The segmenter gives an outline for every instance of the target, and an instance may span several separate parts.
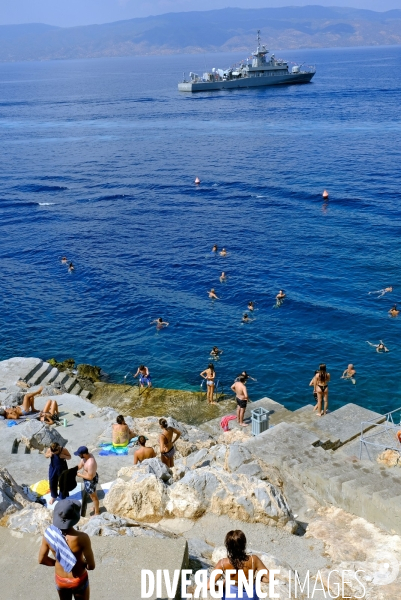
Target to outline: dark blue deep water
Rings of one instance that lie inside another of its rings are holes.
[[[251,399],[267,395],[294,409],[312,400],[309,382],[319,362],[326,362],[332,377],[329,400],[332,408],[351,401],[383,411],[400,406],[401,318],[390,318],[387,312],[393,303],[401,300],[400,242],[401,86],[401,47],[294,51],[282,53],[286,59],[316,64],[318,71],[311,85],[184,95],[176,91],[183,72],[230,65],[238,56],[228,55],[149,57],[9,64],[0,64],[0,130],[1,142],[0,205],[1,299],[0,359],[16,355],[64,358],[101,365],[114,381],[121,381],[125,373],[142,362],[150,366],[156,386],[197,389],[200,371],[207,366],[209,349],[215,344],[225,350],[216,370],[226,386],[244,368],[259,381],[250,385]],[[357,386],[339,379],[348,362],[355,363],[358,373]],[[245,326],[240,321],[250,299],[256,303],[255,320]],[[381,337],[391,352],[379,355],[365,341],[377,342]],[[158,333],[148,323],[161,315],[171,326]],[[274,310],[274,296],[283,287],[289,296],[283,306]],[[210,255],[214,242],[229,249],[226,259]],[[393,284],[394,292],[379,299],[367,293]],[[64,253],[77,269],[70,275],[59,259]],[[206,291],[213,286],[222,300],[211,302]],[[229,275],[225,285],[218,281],[222,269]],[[329,202],[321,201],[324,187],[330,191]],[[192,184],[196,175],[203,180],[199,189]]]

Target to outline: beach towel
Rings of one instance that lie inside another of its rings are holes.
[[[30,486],[30,490],[34,492],[39,496],[43,496],[49,493],[50,492],[50,488],[49,481],[47,480],[42,480]]]
[[[70,573],[75,565],[77,560],[68,545],[60,530],[52,524],[44,531],[44,537],[55,553],[56,559],[60,564],[66,573]]]
[[[235,415],[227,415],[222,418],[220,422],[220,426],[225,432],[229,431],[229,421],[234,420],[237,418]]]
[[[103,443],[98,446],[102,449],[99,451],[99,456],[105,456],[116,455],[114,456],[123,455],[128,455],[129,446],[128,445],[124,447],[116,447],[111,443]]]

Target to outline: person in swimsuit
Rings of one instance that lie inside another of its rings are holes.
[[[142,388],[147,384],[148,388],[152,387],[151,378],[149,371],[149,370],[146,366],[142,365],[140,365],[136,373],[133,377],[136,378],[139,374],[139,383]]]
[[[161,317],[156,320],[153,321],[149,324],[156,324],[156,329],[158,329],[158,330],[168,326],[169,324],[168,322],[164,322],[162,318]]]
[[[237,381],[235,381],[231,388],[235,394],[236,398],[237,406],[237,420],[240,426],[245,427],[249,425],[243,422],[245,412],[249,399],[246,386],[246,379],[244,376],[240,376]]]
[[[201,372],[200,375],[202,378],[206,380],[207,386],[207,400],[209,404],[218,404],[213,401],[213,397],[215,384],[215,379],[216,375],[213,364],[211,362],[207,369]]]
[[[8,408],[4,409],[2,416],[6,419],[10,419],[14,420],[30,415],[35,414],[41,412],[35,408],[34,403],[34,397],[41,394],[43,387],[41,386],[34,392],[28,392],[24,397],[22,405],[12,408]]]
[[[69,263],[68,271],[71,272],[75,270],[75,268],[72,262]]]
[[[134,465],[135,465],[143,461],[143,460],[156,457],[156,453],[152,447],[146,447],[146,438],[141,435],[138,439],[139,448],[134,452]]]
[[[59,420],[59,411],[57,401],[49,399],[46,403],[43,409],[39,414],[40,421],[44,422],[49,425],[53,425],[57,421]]]
[[[255,382],[258,380],[252,377],[245,371],[243,371],[236,377],[235,381],[239,381],[240,377],[243,377],[245,380],[245,384],[249,378],[250,379]]]
[[[218,298],[216,294],[214,289],[212,288],[211,290],[207,292],[209,296],[209,298],[214,299],[212,300],[217,299],[221,299],[219,298]]]
[[[279,292],[276,296],[276,300],[278,304],[281,304],[286,296],[286,295],[283,290],[279,290]]]
[[[319,370],[315,376],[315,383],[314,383],[317,395],[317,416],[322,416],[326,414],[328,409],[328,386],[330,379],[330,374],[327,372],[325,363],[319,366]],[[324,400],[324,409],[322,413],[322,400]]]
[[[247,313],[245,313],[242,318],[242,322],[245,323],[253,322],[251,321],[254,320],[250,318]]]
[[[375,347],[377,352],[379,353],[382,352],[389,352],[388,348],[386,347],[382,341],[381,339],[380,342],[378,345],[373,344],[368,341],[367,342],[370,346]]]
[[[218,247],[215,243],[212,248],[212,252],[216,252],[218,251]]]
[[[240,530],[233,530],[228,532],[225,538],[225,546],[227,550],[227,558],[223,558],[216,564],[215,569],[225,572],[230,570],[231,574],[230,578],[233,583],[230,585],[230,589],[224,588],[222,600],[226,599],[227,592],[231,598],[242,598],[245,600],[259,600],[256,593],[255,584],[253,586],[252,595],[250,595],[243,589],[242,596],[239,595],[238,582],[238,572],[242,571],[248,582],[250,574],[254,582],[257,571],[266,571],[261,578],[262,583],[269,583],[269,571],[258,556],[246,553],[246,548],[247,542],[245,534]],[[223,575],[217,574],[215,579],[216,583]],[[211,582],[209,579],[207,590],[211,589]]]
[[[224,247],[220,253],[220,256],[226,256],[227,254],[227,252],[225,248]]]
[[[346,379],[351,380],[352,384],[356,384],[356,378],[355,380],[356,371],[353,364],[349,364],[347,368],[343,373],[341,377],[342,379]]]
[[[248,310],[250,311],[254,311],[254,302],[252,301],[251,300],[248,304]]]
[[[39,564],[55,568],[55,582],[60,600],[72,600],[73,596],[77,600],[89,600],[90,596],[89,580],[87,571],[95,570],[95,561],[91,545],[90,537],[86,533],[73,529],[81,517],[81,504],[77,500],[63,499],[56,504],[53,514],[53,525],[64,539],[72,554],[71,558],[75,557],[76,561],[70,572],[66,571],[57,559],[50,557],[49,553],[56,555],[56,549],[53,542],[49,543],[46,535],[51,528],[47,529],[43,538],[38,557]]]
[[[78,467],[79,472],[82,468],[82,473],[77,472],[77,477],[81,477],[84,481],[84,487],[86,492],[90,497],[94,505],[94,513],[90,514],[99,515],[100,513],[99,501],[96,490],[99,479],[97,471],[97,463],[93,454],[89,453],[87,446],[80,446],[74,454],[75,456],[79,456],[80,460]]]
[[[175,447],[174,445],[181,435],[180,431],[172,427],[169,427],[166,419],[163,418],[159,419],[159,424],[162,429],[159,440],[161,455],[161,460],[167,467],[172,468],[174,464]],[[176,437],[174,439],[174,433]]]
[[[225,280],[226,281],[227,278],[225,272],[223,271],[220,276],[220,281],[222,284]]]
[[[224,351],[217,348],[219,347],[214,346],[211,351],[210,354],[210,355],[214,360],[218,360],[220,356],[223,352]]]
[[[132,438],[137,437],[134,431],[130,430],[129,426],[126,423],[123,415],[118,415],[116,419],[116,423],[112,424],[112,443],[114,447],[127,447],[129,443]]]
[[[313,386],[313,394],[316,404],[313,409],[313,411],[316,411],[318,408],[318,398],[316,388],[316,376],[319,372],[320,371],[316,370],[314,376],[311,381],[309,385],[309,386]]]
[[[62,257],[61,262],[63,264],[67,264],[67,259],[66,257]]]
[[[398,315],[400,311],[397,309],[397,305],[396,304],[389,310],[389,314],[393,317],[399,316]]]
[[[393,291],[393,287],[391,286],[389,287],[387,287],[380,290],[370,292],[367,294],[379,294],[378,297],[379,299],[387,293],[389,293]]]

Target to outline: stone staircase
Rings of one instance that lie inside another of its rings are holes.
[[[37,358],[23,359],[15,358],[8,361],[2,361],[7,363],[7,367],[2,374],[2,380],[3,384],[14,385],[19,379],[23,380],[31,386],[56,384],[63,385],[66,392],[80,396],[85,399],[91,398],[91,392],[87,390],[83,390],[75,377],[71,376],[67,373],[58,371],[58,369],[54,367],[47,362]]]

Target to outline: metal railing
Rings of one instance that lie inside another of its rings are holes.
[[[363,448],[365,449],[370,460],[372,460],[369,451],[369,447],[384,451],[388,449],[401,453],[401,444],[397,435],[398,432],[401,431],[401,407],[374,419],[361,422],[360,453],[359,459],[362,459]]]

